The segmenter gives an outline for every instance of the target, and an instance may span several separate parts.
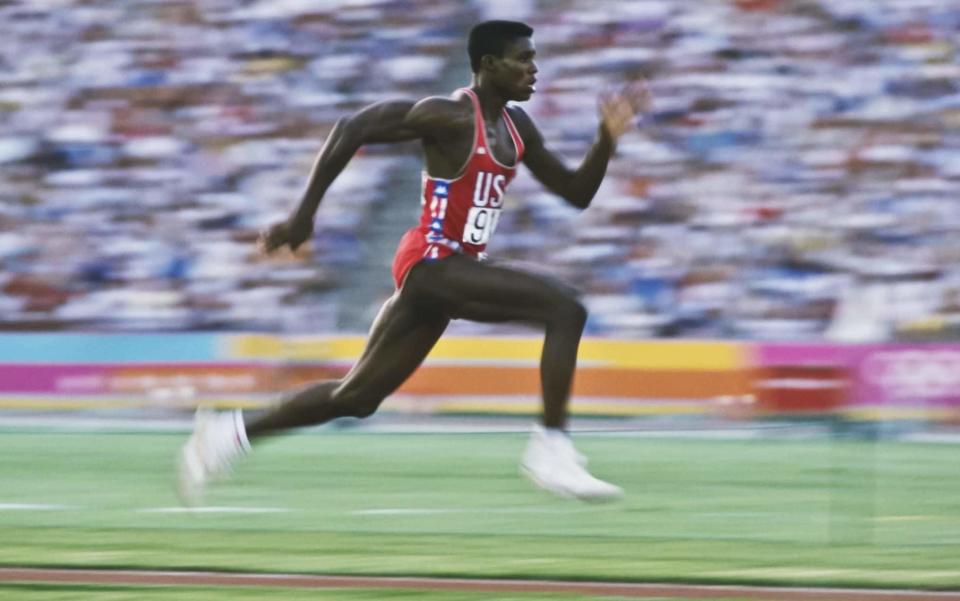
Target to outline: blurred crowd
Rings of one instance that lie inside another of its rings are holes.
[[[649,80],[655,105],[637,133],[624,136],[594,206],[579,215],[524,174],[508,190],[507,208],[489,250],[491,256],[543,267],[578,284],[591,311],[588,333],[600,335],[870,340],[951,330],[960,311],[960,7],[941,0],[558,0],[502,3],[534,27],[540,67],[538,93],[527,106],[551,147],[575,165],[596,133],[596,94],[641,76]],[[336,119],[376,99],[449,93],[437,83],[453,69],[457,86],[469,83],[464,37],[473,21],[499,16],[496,3],[425,0],[121,1],[49,0],[0,4],[0,121],[0,328],[271,329],[289,325],[315,332],[337,327],[338,304],[358,301],[335,293],[342,274],[357,269],[365,228],[383,202],[418,202],[393,198],[392,177],[410,161],[411,148],[369,147],[353,160],[325,199],[308,257],[262,258],[254,245],[258,230],[285,216],[299,198],[317,150]]]
[[[320,330],[334,322],[335,306],[307,301],[337,284],[336,274],[355,262],[358,229],[379,199],[389,191],[390,166],[397,158],[373,149],[356,158],[326,199],[311,260],[264,260],[255,249],[258,230],[285,217],[299,199],[313,159],[336,119],[385,95],[414,95],[427,90],[462,40],[454,6],[431,0],[378,2],[121,0],[102,2],[48,0],[1,4],[2,66],[0,73],[0,161],[3,199],[0,209],[0,317],[7,328],[228,329],[276,329],[286,318]],[[437,18],[424,21],[419,11],[428,11]]]

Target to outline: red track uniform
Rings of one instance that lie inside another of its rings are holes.
[[[468,160],[455,179],[431,178],[424,170],[421,202],[422,211],[419,225],[407,231],[402,238],[396,251],[392,271],[398,290],[412,266],[423,260],[438,260],[457,252],[480,258],[496,227],[502,206],[504,190],[515,175],[523,154],[523,143],[506,109],[503,115],[516,150],[515,164],[510,166],[499,163],[494,157],[485,137],[485,127],[478,99],[472,90],[463,87],[460,91],[470,96],[474,107],[474,142]]]

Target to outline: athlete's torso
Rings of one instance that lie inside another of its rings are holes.
[[[523,154],[523,142],[506,109],[503,109],[503,117],[515,151],[512,164],[504,164],[497,160],[487,139],[486,128],[478,99],[472,90],[464,87],[461,92],[470,97],[473,106],[474,122],[473,142],[468,158],[457,176],[449,179],[434,177],[424,170],[421,200],[422,210],[418,230],[424,235],[428,248],[424,258],[437,258],[448,253],[439,250],[462,252],[475,256],[483,252],[498,222],[506,188],[515,175]]]

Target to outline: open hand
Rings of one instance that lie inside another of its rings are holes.
[[[651,106],[651,95],[645,80],[641,79],[627,84],[618,90],[601,94],[598,101],[598,105],[602,126],[611,137],[615,140],[634,127],[637,116],[649,111]]]

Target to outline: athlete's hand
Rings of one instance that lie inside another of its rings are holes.
[[[641,79],[625,85],[618,90],[601,94],[598,101],[598,106],[601,119],[601,125],[614,141],[635,126],[637,116],[649,112],[651,105],[651,94],[645,81]]]
[[[262,233],[258,240],[258,246],[262,252],[269,254],[282,247],[287,246],[294,251],[312,236],[313,228],[312,220],[304,221],[292,218],[286,221],[276,223]]]

